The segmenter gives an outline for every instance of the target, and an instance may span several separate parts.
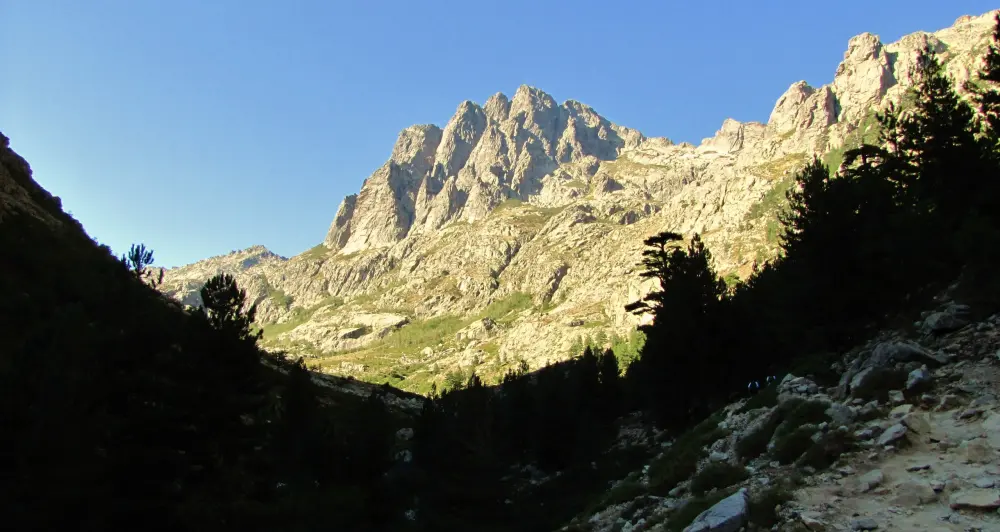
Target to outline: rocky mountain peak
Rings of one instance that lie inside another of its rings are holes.
[[[369,177],[356,197],[348,197],[342,203],[323,243],[344,253],[391,246],[413,233],[433,231],[452,221],[480,219],[509,197],[529,202],[545,189],[544,178],[551,175],[563,164],[587,160],[614,160],[622,150],[638,147],[645,139],[639,132],[613,124],[587,105],[570,99],[560,106],[552,96],[534,87],[521,85],[511,101],[501,92],[491,96],[482,107],[471,101],[462,102],[443,129],[430,125],[411,126],[401,132],[388,162]]]
[[[429,169],[434,159],[434,153],[442,139],[442,131],[437,125],[413,125],[400,132],[390,158],[390,162],[400,166],[409,165],[416,169],[425,171]]]
[[[483,108],[487,116],[492,120],[496,122],[502,122],[508,118],[511,103],[507,96],[499,91],[486,100]]]

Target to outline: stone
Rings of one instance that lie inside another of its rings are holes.
[[[991,477],[980,477],[974,481],[974,484],[977,488],[986,489],[994,487],[996,483],[996,479]]]
[[[905,426],[910,430],[918,434],[927,435],[931,433],[932,429],[930,424],[925,415],[917,412],[910,412],[901,418],[901,424]]]
[[[859,479],[859,487],[861,492],[868,492],[881,485],[884,480],[884,476],[881,470],[875,469],[863,475]]]
[[[973,463],[986,463],[991,461],[995,458],[996,451],[989,446],[985,440],[981,439],[963,441],[959,446],[959,451],[962,457],[966,462]]]
[[[725,462],[729,460],[729,456],[727,453],[719,452],[712,452],[710,455],[710,460],[717,462]]]
[[[879,528],[879,525],[871,518],[859,518],[851,520],[850,525],[852,531],[856,531],[875,530]]]
[[[895,419],[899,419],[910,413],[913,409],[913,405],[907,404],[901,404],[897,406],[890,411],[890,418]]]
[[[819,515],[811,512],[802,512],[798,516],[808,531],[825,532],[827,529],[827,525],[819,519]]]
[[[854,435],[858,440],[869,440],[874,438],[878,436],[882,432],[881,428],[877,426],[870,426],[855,432]]]
[[[993,490],[983,490],[979,491],[962,491],[952,494],[949,500],[949,506],[953,509],[995,510],[1000,507],[1000,492]]]
[[[905,398],[902,390],[891,390],[888,395],[890,403],[894,405],[903,405]],[[904,406],[910,406],[909,404]]]
[[[796,377],[789,374],[778,384],[778,395],[785,394],[810,395],[817,394],[820,388],[812,381],[804,377]]]
[[[961,399],[957,395],[951,394],[947,394],[942,396],[938,405],[936,409],[940,411],[949,410],[959,407],[962,403]]]
[[[960,329],[969,323],[967,320],[955,314],[948,312],[934,312],[921,323],[921,330],[926,333],[941,334],[954,331]]]
[[[854,421],[857,416],[856,412],[852,407],[839,403],[831,403],[830,407],[825,412],[831,419],[834,424],[839,425],[848,425]]]
[[[925,364],[920,368],[912,370],[908,375],[905,387],[906,391],[913,393],[919,393],[929,388],[932,383],[932,377]]]
[[[929,484],[933,491],[940,492],[944,490],[945,486],[945,482],[938,480],[932,480]]]
[[[710,508],[697,516],[689,526],[685,528],[683,532],[736,532],[742,528],[749,518],[749,494],[747,488],[742,488],[732,495],[720,501]]]
[[[907,432],[906,426],[899,424],[895,424],[882,433],[877,440],[878,445],[883,446],[891,444],[896,442],[905,436]]]
[[[895,496],[891,499],[891,504],[902,507],[912,507],[930,503],[936,500],[937,496],[935,492],[929,484],[921,481],[908,481],[902,483],[895,487]]]

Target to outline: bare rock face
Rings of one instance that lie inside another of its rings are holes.
[[[771,258],[777,250],[776,216],[796,172],[815,155],[839,165],[833,154],[875,135],[875,113],[902,98],[912,81],[909,74],[921,46],[932,45],[958,85],[976,72],[992,29],[994,12],[957,20],[953,26],[934,33],[917,32],[887,45],[868,32],[851,39],[830,83],[816,88],[797,81],[779,96],[766,124],[726,119],[714,136],[695,145],[645,137],[638,131],[612,123],[586,104],[571,100],[561,103],[537,88],[521,85],[510,98],[498,92],[481,104],[463,101],[443,128],[424,124],[402,130],[389,159],[366,179],[359,193],[341,201],[323,244],[291,259],[262,258],[258,264],[236,268],[237,256],[218,257],[166,272],[164,290],[179,300],[197,304],[197,289],[213,274],[227,267],[258,304],[267,344],[319,359],[330,372],[347,372],[372,381],[388,377],[385,367],[406,378],[398,386],[420,391],[452,369],[473,367],[486,379],[523,360],[532,368],[570,356],[584,335],[607,346],[612,335],[627,337],[642,319],[625,312],[623,307],[654,289],[654,281],[637,276],[644,238],[666,229],[685,234],[698,232],[711,250],[719,273],[746,276],[753,262]],[[391,327],[364,326],[352,316],[405,316],[407,320]],[[496,325],[469,333],[469,327],[487,318]]]
[[[612,124],[586,105],[571,100],[559,105],[551,96],[533,87],[521,86],[510,101],[502,93],[491,97],[483,108],[470,101],[463,102],[443,130],[433,126],[414,126],[401,132],[389,161],[366,180],[359,195],[343,202],[324,242],[327,247],[348,254],[367,249],[392,246],[410,234],[436,230],[453,220],[475,221],[482,219],[499,204],[510,198],[527,199],[542,192],[544,177],[559,169],[560,165],[585,160],[614,160],[622,150],[637,147],[644,139],[638,132]]]
[[[840,110],[837,120],[859,120],[867,110],[879,104],[889,87],[896,83],[889,57],[878,37],[870,33],[865,33],[854,37],[850,40],[842,62],[837,69],[832,88],[836,95]]]

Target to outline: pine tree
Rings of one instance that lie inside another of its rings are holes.
[[[917,54],[917,60],[912,76],[916,82],[909,92],[913,101],[913,111],[897,117],[886,117],[887,124],[894,129],[887,135],[892,141],[890,146],[894,156],[900,159],[895,173],[910,202],[924,211],[936,215],[944,231],[954,229],[969,210],[975,208],[983,181],[983,150],[975,135],[974,111],[956,92],[952,81],[945,71],[933,49],[928,44]]]
[[[256,313],[256,305],[252,305],[244,311],[247,299],[245,290],[239,288],[234,277],[228,274],[218,274],[207,281],[201,290],[201,295],[204,306],[203,311],[209,322],[215,329],[229,333],[240,340],[254,344],[261,336],[261,331],[254,332],[251,329]]]
[[[974,100],[978,106],[981,118],[981,130],[991,148],[995,153],[1000,147],[1000,91],[996,90],[1000,82],[1000,13],[995,18],[994,30],[980,69],[978,73],[978,77],[982,85],[978,87],[970,83],[967,87],[973,94]]]
[[[153,254],[153,250],[146,248],[144,244],[132,245],[128,253],[121,256],[120,260],[132,273],[140,282],[144,282],[154,289],[162,285],[164,273],[163,269],[158,269],[158,274],[154,274],[150,267],[154,263]]]
[[[653,313],[653,323],[639,327],[646,335],[646,341],[638,360],[629,365],[628,380],[643,391],[643,400],[664,426],[681,427],[711,407],[710,401],[697,399],[716,397],[719,389],[729,385],[722,379],[713,377],[715,367],[724,362],[714,344],[721,329],[718,312],[721,300],[727,289],[724,281],[717,276],[711,264],[711,255],[698,235],[694,235],[686,250],[677,243],[683,239],[680,234],[664,232],[647,239],[643,263],[647,269],[640,275],[659,279],[660,289],[651,292],[640,301],[627,305],[625,309],[637,314]]]

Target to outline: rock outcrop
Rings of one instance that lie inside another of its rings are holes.
[[[696,146],[643,136],[637,131],[610,122],[588,106],[572,100],[560,103],[539,89],[522,85],[511,98],[498,93],[482,104],[462,102],[444,128],[427,124],[402,130],[388,160],[365,180],[360,192],[341,201],[323,244],[289,260],[270,259],[233,272],[259,305],[268,344],[315,358],[332,372],[361,367],[380,368],[356,372],[360,378],[382,381],[392,373],[406,377],[396,385],[418,391],[451,369],[475,367],[482,376],[498,375],[520,358],[535,367],[567,356],[585,333],[599,343],[634,330],[639,318],[624,312],[624,305],[644,295],[654,284],[637,276],[644,238],[663,230],[702,234],[721,273],[746,276],[752,263],[772,257],[778,244],[776,216],[795,171],[816,154],[838,167],[844,148],[875,137],[875,112],[904,96],[918,49],[926,43],[935,48],[959,86],[976,71],[993,24],[993,13],[965,18],[936,33],[917,32],[888,45],[869,33],[852,38],[830,84],[815,88],[797,81],[779,97],[766,124],[727,119],[715,135]],[[176,298],[194,304],[199,283],[218,270],[219,257],[167,272],[165,290]],[[354,314],[403,314],[410,322],[397,330],[410,332],[423,346],[397,342],[387,352],[386,337],[352,322]],[[951,314],[931,319],[927,330],[951,331],[963,317]],[[469,338],[455,333],[486,316],[497,324]],[[380,364],[365,362],[376,355]],[[432,356],[419,354],[429,346]]]

